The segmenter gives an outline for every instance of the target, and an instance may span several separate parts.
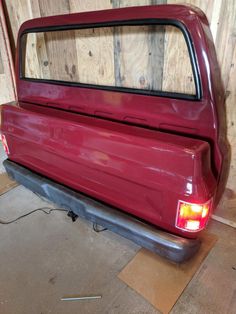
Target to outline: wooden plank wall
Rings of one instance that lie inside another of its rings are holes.
[[[236,111],[235,107],[236,101],[236,91],[235,87],[236,71],[236,2],[233,0],[188,0],[184,2],[200,7],[205,12],[211,25],[211,29],[215,43],[223,80],[226,92],[227,102],[226,100],[228,131],[228,137],[232,150],[232,158],[230,176],[228,182],[228,187],[236,194]],[[56,0],[5,0],[6,8],[10,22],[13,41],[12,45],[14,51],[18,30],[21,23],[28,19],[43,16],[86,11],[97,10],[129,6],[167,3],[170,4],[183,3],[183,0]],[[114,43],[115,47],[119,47],[119,37]],[[120,79],[121,73],[116,74],[116,80]],[[42,54],[45,54],[45,47],[42,47]],[[117,58],[116,62],[119,62],[119,54],[114,58]],[[172,84],[169,80],[166,84]],[[171,63],[168,61],[166,66]],[[44,71],[47,71],[46,66]]]
[[[140,88],[150,90],[163,90],[195,94],[191,65],[186,43],[180,30],[172,26],[167,27],[150,25],[148,26],[132,26],[75,30],[41,33],[31,33],[24,36],[26,43],[25,76],[34,78],[51,79],[100,85],[129,87],[134,88]],[[177,57],[180,62],[175,62]]]
[[[2,5],[1,0],[0,1],[0,105],[3,103],[15,100],[16,95],[15,94],[15,88],[13,63],[11,53],[10,45],[8,37],[7,29],[5,21],[3,9]]]

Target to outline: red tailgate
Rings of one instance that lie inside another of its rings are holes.
[[[152,223],[176,233],[184,233],[175,228],[176,213],[179,200],[190,202],[204,203],[211,199],[215,190],[216,182],[212,174],[210,164],[210,151],[208,143],[198,140],[135,127],[123,125],[90,117],[86,117],[51,109],[37,108],[32,105],[21,104],[21,106],[4,106],[4,110],[2,132],[7,136],[10,153],[9,158],[31,169],[66,185],[83,192]]]

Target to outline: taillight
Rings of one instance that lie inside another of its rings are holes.
[[[209,201],[207,203],[201,204],[188,203],[183,201],[179,201],[178,205],[176,221],[176,227],[183,230],[190,232],[196,232],[201,230],[206,226],[209,216],[211,204],[213,202]]]
[[[2,144],[4,149],[7,155],[8,154],[9,156],[9,150],[7,142],[5,135],[0,133],[0,141],[2,141]]]

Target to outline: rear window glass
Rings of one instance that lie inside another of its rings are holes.
[[[134,89],[145,93],[154,92],[180,94],[196,96],[196,89],[192,66],[187,44],[184,36],[181,30],[175,26],[169,25],[124,25],[68,30],[57,30],[24,34],[22,39],[23,47],[21,74],[23,78],[69,83],[97,87],[120,89]]]

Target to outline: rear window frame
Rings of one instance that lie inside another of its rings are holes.
[[[19,76],[20,80],[32,82],[66,86],[102,90],[109,91],[144,95],[149,96],[165,97],[165,98],[189,100],[196,100],[198,101],[202,99],[202,88],[198,64],[193,42],[189,32],[185,25],[179,21],[170,19],[146,18],[148,19],[140,19],[119,21],[115,21],[100,23],[77,24],[69,25],[60,25],[43,27],[31,28],[26,29],[20,34],[19,43]],[[119,26],[144,26],[146,25],[156,25],[175,26],[182,32],[187,46],[193,75],[196,93],[193,95],[183,93],[163,91],[157,90],[157,91],[125,87],[100,85],[85,83],[73,82],[49,79],[28,78],[23,75],[25,66],[25,58],[26,40],[24,40],[23,36],[30,33],[50,32],[57,31],[62,31],[80,29],[84,29]]]

